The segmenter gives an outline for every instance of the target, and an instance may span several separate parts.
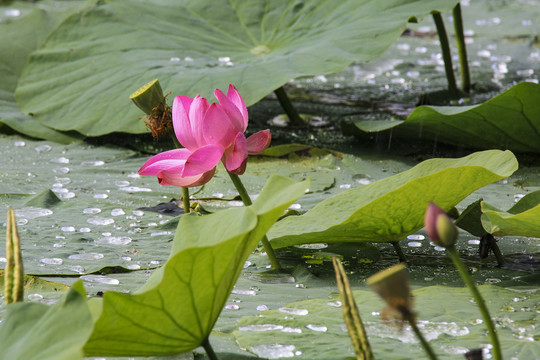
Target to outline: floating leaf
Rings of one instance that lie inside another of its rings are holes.
[[[455,106],[419,106],[409,116],[405,122],[388,121],[384,126],[385,121],[356,121],[355,125],[360,129],[366,132],[373,132],[392,129],[392,136],[414,139],[434,140],[456,145],[464,145],[471,148],[488,149],[494,148],[507,149],[519,152],[540,152],[540,106],[538,102],[540,95],[540,85],[528,82],[524,82],[516,85],[504,92],[480,105],[459,107]]]
[[[280,350],[284,353],[299,354],[308,359],[349,359],[354,355],[338,303],[335,299],[322,298],[296,302],[284,305],[278,309],[268,310],[254,316],[243,317],[234,333],[240,346],[262,357],[269,357],[270,352]],[[436,352],[440,359],[455,359],[470,349],[482,347],[486,344],[484,323],[477,320],[479,316],[477,307],[470,299],[470,291],[466,288],[432,286],[414,290],[415,307],[418,311],[419,326]],[[480,286],[480,291],[492,313],[499,320],[498,325],[499,334],[505,358],[534,359],[538,357],[537,330],[535,326],[540,317],[537,311],[540,295],[527,295],[493,286]],[[354,294],[376,359],[424,359],[425,355],[410,327],[406,326],[402,331],[380,321],[379,311],[384,305],[375,293],[358,289]]]
[[[495,236],[505,236],[509,235],[516,236],[523,236],[540,238],[540,205],[538,202],[538,195],[539,191],[527,195],[531,198],[525,197],[512,208],[507,211],[503,211],[485,202],[481,203],[482,214],[481,221],[483,226],[487,232]],[[522,200],[526,200],[524,204],[518,205]],[[532,206],[532,201],[536,202],[536,206]]]
[[[163,268],[156,270],[145,286],[134,295],[111,292],[106,292],[103,298],[102,312],[96,323],[95,330],[85,348],[86,355],[127,356],[142,356],[174,354],[191,350],[201,345],[202,341],[208,337],[243,267],[245,261],[256,245],[272,224],[290,204],[304,193],[309,182],[298,183],[274,174],[253,206],[227,210],[205,216],[192,215],[181,217],[170,258]]]
[[[0,125],[4,124],[19,132],[33,137],[51,140],[62,143],[68,143],[80,139],[81,135],[73,134],[63,134],[39,123],[31,116],[20,113],[13,94],[24,66],[30,53],[38,48],[44,42],[47,37],[62,21],[85,5],[86,1],[41,1],[37,4],[17,3],[17,8],[22,14],[15,19],[6,19],[0,22],[0,32],[2,36],[0,40],[0,49],[10,49],[0,52],[0,98]]]
[[[517,169],[517,161],[512,153],[508,151],[491,150],[477,153],[458,159],[433,159],[422,162],[413,168],[397,175],[391,176],[361,187],[350,189],[325,200],[303,215],[296,217],[288,217],[278,223],[269,231],[268,236],[274,248],[278,248],[305,243],[356,241],[381,242],[397,241],[423,227],[423,219],[428,202],[432,201],[447,211],[456,205],[473,191],[491,183],[509,176]]]
[[[40,123],[58,130],[74,130],[91,137],[118,131],[140,133],[146,131],[138,109],[131,104],[128,95],[150,80],[159,78],[164,90],[177,94],[210,96],[214,88],[225,89],[230,82],[237,87],[249,106],[292,79],[300,76],[336,73],[355,61],[370,61],[382,54],[403,32],[409,19],[420,19],[430,14],[432,10],[448,11],[456,4],[457,0],[432,0],[428,1],[396,0],[382,2],[375,0],[344,0],[338,4],[321,0],[302,2],[252,0],[248,1],[152,1],[122,0],[118,1],[96,1],[91,9],[66,20],[52,35],[41,49],[32,54],[16,92],[17,100],[24,112],[33,114]]]
[[[2,347],[0,354],[0,360],[25,360],[32,359],[55,360],[70,360],[83,359],[82,348],[93,328],[92,318],[86,302],[86,295],[81,281],[74,284],[70,291],[59,302],[52,306],[48,306],[37,303],[19,303],[8,306],[7,313],[0,327],[0,343]]]

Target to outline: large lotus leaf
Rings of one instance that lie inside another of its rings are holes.
[[[252,207],[232,209],[201,217],[197,215],[182,217],[176,233],[171,257],[164,267],[154,273],[146,285],[135,295],[111,292],[106,292],[103,298],[102,311],[96,323],[95,330],[85,348],[87,355],[131,356],[167,355],[191,350],[201,345],[212,329],[243,267],[245,261],[267,230],[289,205],[304,193],[309,182],[298,183],[275,174]]]
[[[502,211],[487,203],[482,202],[482,213],[481,222],[486,231],[496,236],[505,236],[509,235],[516,236],[523,236],[540,238],[540,204],[536,203],[533,207],[517,212],[511,209],[507,211]],[[538,199],[538,192],[529,194]],[[522,200],[526,200],[524,197]]]
[[[388,121],[356,121],[355,125],[360,129],[366,132],[375,132],[392,128],[392,136],[439,141],[447,143],[482,149],[498,148],[521,152],[540,152],[540,105],[538,101],[540,94],[540,85],[529,82],[524,82],[516,85],[504,92],[480,105],[459,107],[455,106],[421,106],[416,108],[404,122]]]
[[[41,1],[34,5],[27,2],[15,2],[12,6],[20,16],[0,20],[0,26],[0,48],[4,49],[0,54],[0,105],[0,125],[6,125],[16,131],[33,137],[47,139],[62,143],[67,143],[81,138],[81,135],[66,134],[56,131],[37,122],[32,116],[20,113],[15,101],[14,92],[23,69],[31,52],[35,50],[44,42],[46,38],[62,21],[85,5],[87,1],[78,1],[69,0],[65,1]]]
[[[265,311],[255,316],[243,317],[234,333],[240,346],[264,358],[292,357],[296,355],[311,359],[350,359],[354,353],[342,316],[339,299],[320,298],[292,303],[276,309]],[[485,326],[467,288],[432,286],[413,291],[420,329],[440,359],[457,359],[470,349],[486,348],[489,341],[485,336]],[[483,285],[480,290],[497,324],[497,330],[505,358],[537,359],[540,355],[537,340],[540,333],[535,325],[540,319],[538,311],[539,295],[527,295],[493,286]],[[379,311],[385,306],[375,293],[359,289],[354,295],[376,359],[423,359],[427,357],[408,325],[403,330],[381,322]]]
[[[382,179],[362,187],[350,189],[325,200],[301,216],[286,218],[275,225],[268,234],[272,244],[276,248],[305,243],[351,241],[363,241],[380,242],[397,241],[409,234],[422,228],[425,210],[429,201],[433,201],[447,211],[457,204],[472,192],[488,184],[509,176],[517,169],[517,161],[510,151],[489,150],[475,153],[459,159],[431,159],[423,162],[411,169],[399,174]]]
[[[139,120],[140,112],[128,99],[128,95],[148,81],[158,77],[164,90],[177,94],[210,96],[215,88],[225,89],[229,83],[235,84],[249,106],[292,79],[300,76],[336,73],[355,61],[367,61],[377,58],[401,35],[409,19],[426,17],[433,10],[448,11],[456,4],[457,0],[394,0],[382,2],[375,0],[355,0],[341,1],[338,6],[333,2],[321,0],[305,2],[251,0],[247,1],[214,0],[210,1],[132,0],[99,1],[89,10],[71,17],[60,26],[41,49],[32,54],[15,94],[23,112],[32,113],[40,123],[61,130],[76,130],[86,135],[95,136],[116,131],[139,133],[147,131]]]
[[[86,297],[82,282],[77,282],[71,289],[59,302],[52,306],[35,303],[16,303],[8,306],[6,316],[0,325],[0,342],[1,346],[0,359],[5,360],[70,360],[83,359],[83,353],[82,349],[93,328],[93,321],[87,304]]]

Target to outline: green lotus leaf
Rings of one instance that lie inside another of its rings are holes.
[[[401,35],[409,19],[422,19],[434,10],[448,11],[459,1],[453,0],[391,0],[383,2],[375,0],[351,0],[335,3],[322,0],[303,2],[250,0],[246,1],[208,0],[204,1],[139,0],[115,0],[111,1],[96,1],[92,7],[67,19],[30,58],[16,92],[17,101],[24,113],[32,113],[41,124],[60,130],[74,130],[91,137],[118,131],[138,134],[147,131],[139,119],[140,113],[127,96],[152,79],[159,78],[164,91],[191,96],[198,94],[211,98],[214,88],[225,89],[229,83],[235,84],[249,106],[292,79],[301,76],[336,73],[355,61],[369,61],[378,57]]]
[[[268,310],[254,316],[243,317],[234,333],[240,346],[262,357],[268,357],[272,353],[296,355],[311,359],[350,359],[354,353],[341,313],[339,298],[328,297],[295,302],[276,309]],[[459,287],[430,286],[413,291],[420,329],[440,359],[455,359],[469,350],[486,346],[485,328],[476,305],[472,302],[469,289]],[[537,340],[539,333],[535,326],[540,317],[537,311],[540,295],[530,295],[484,284],[480,290],[491,313],[498,321],[497,330],[505,358],[534,359],[539,356]],[[353,291],[375,358],[380,359],[422,359],[427,358],[411,329],[407,326],[402,330],[381,321],[379,313],[385,305],[374,292],[359,290]]]
[[[471,148],[485,149],[498,148],[521,152],[540,152],[540,105],[538,101],[540,94],[540,85],[528,82],[522,82],[482,104],[471,106],[419,106],[408,117],[405,122],[397,121],[356,121],[355,125],[364,132],[374,132],[392,129],[392,136],[416,139],[434,140],[456,145],[464,145]]]
[[[278,248],[305,243],[356,241],[381,242],[397,241],[422,228],[425,211],[429,201],[433,201],[447,212],[476,189],[511,175],[518,167],[517,161],[510,151],[489,150],[475,153],[465,157],[456,159],[430,159],[419,164],[411,169],[396,175],[385,178],[364,186],[347,190],[321,202],[303,215],[295,217],[288,217],[278,223],[269,231],[268,236],[273,247]]]
[[[481,222],[486,231],[496,236],[505,236],[509,235],[516,236],[523,236],[540,238],[540,229],[538,225],[540,221],[540,191],[536,191],[525,196],[513,207],[507,211],[503,211],[483,201],[481,207],[482,211]]]
[[[0,128],[4,125],[16,131],[33,137],[51,140],[61,143],[68,143],[80,139],[81,135],[73,134],[65,134],[54,130],[37,122],[32,116],[20,112],[15,102],[14,92],[23,69],[31,52],[37,49],[60,23],[75,12],[85,6],[86,1],[63,0],[65,1],[41,1],[35,5],[27,2],[18,2],[12,5],[20,12],[20,16],[13,19],[3,19],[0,23],[0,48],[9,50],[0,53],[0,107]]]
[[[87,303],[82,281],[74,284],[65,296],[52,307],[37,303],[15,303],[8,306],[7,313],[0,326],[0,343],[2,347],[0,354],[0,360],[27,360],[32,359],[55,360],[70,360],[83,359],[83,353],[82,349],[92,330],[93,326],[92,318]]]
[[[227,210],[205,216],[192,215],[182,217],[178,226],[170,258],[164,266],[154,272],[148,282],[134,295],[107,291],[103,298],[102,309],[93,333],[85,347],[86,355],[117,356],[142,356],[175,354],[191,350],[198,347],[209,335],[242,269],[246,259],[269,228],[288,206],[303,194],[308,185],[308,181],[298,183],[274,174],[253,206]]]

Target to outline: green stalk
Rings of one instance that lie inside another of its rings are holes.
[[[288,96],[283,87],[273,90],[285,112],[289,118],[291,124],[297,126],[304,126],[304,123],[296,109],[291,102]]]
[[[457,98],[459,95],[453,70],[453,68],[450,49],[447,35],[443,20],[441,15],[438,11],[432,14],[437,30],[441,47],[441,50],[444,62],[446,75],[448,84],[448,89],[451,96]]]
[[[218,360],[217,356],[214,351],[210,344],[208,337],[206,337],[203,341],[202,345],[206,352],[210,360]]]
[[[470,275],[466,266],[461,260],[455,246],[449,246],[447,250],[454,264],[473,296],[480,311],[484,322],[488,331],[492,348],[494,360],[502,360],[502,353],[498,337],[494,325],[484,300]]]
[[[470,81],[470,76],[467,53],[464,34],[463,25],[463,21],[460,3],[459,3],[454,7],[453,12],[454,26],[455,32],[461,72],[462,90],[469,94],[470,91],[471,84]]]
[[[245,206],[249,206],[253,204],[248,193],[240,179],[238,175],[228,172],[229,175],[234,185],[239,193],[242,200]],[[271,263],[273,270],[279,270],[281,267],[273,249],[266,235],[261,239],[261,241]]]
[[[407,259],[405,253],[404,253],[402,248],[399,243],[399,241],[393,241],[395,242],[391,242],[398,256],[400,262],[406,263],[407,261]]]
[[[416,322],[412,319],[410,319],[409,322],[410,324],[412,329],[419,340],[426,353],[428,354],[429,359],[433,360],[437,360],[437,357],[429,343],[424,337],[423,335],[417,326]]]

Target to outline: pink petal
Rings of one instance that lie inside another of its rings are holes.
[[[270,130],[266,130],[260,131],[250,136],[247,140],[247,150],[249,154],[257,154],[265,150],[269,146],[271,141],[271,137]]]
[[[214,174],[215,168],[202,174],[193,176],[184,177],[180,176],[179,171],[162,171],[158,176],[158,180],[161,185],[168,186],[172,186],[189,187],[198,186],[204,184],[210,180]]]
[[[238,91],[234,86],[235,85],[230,84],[228,90],[227,94],[227,98],[233,103],[234,103],[237,108],[241,112],[244,124],[242,132],[243,132],[247,129],[248,123],[248,113],[247,108],[243,99]]]
[[[220,105],[212,103],[209,108],[204,119],[203,130],[204,137],[207,144],[217,144],[223,147],[224,149],[229,147],[233,142],[237,132],[234,128],[229,117]]]
[[[223,156],[224,148],[218,145],[211,144],[202,147],[193,152],[186,161],[184,168],[181,175],[184,177],[188,177],[198,175],[211,170],[218,164],[222,156]]]
[[[233,145],[226,150],[223,157],[223,162],[227,171],[238,175],[242,174],[245,170],[248,155],[246,138],[242,132],[238,132]]]
[[[198,146],[197,141],[192,132],[189,115],[191,104],[192,106],[193,99],[186,96],[176,96],[173,103],[172,112],[172,119],[176,137],[183,146],[193,152]]]
[[[139,169],[138,174],[144,175],[155,176],[161,171],[180,166],[183,166],[187,159],[191,154],[190,150],[184,149],[176,149],[163,152],[158,154],[152,157]]]
[[[231,101],[220,89],[215,89],[214,93],[220,104],[231,120],[231,121],[237,132],[245,132],[247,125],[244,121],[243,116],[239,108],[237,108],[236,104]]]
[[[194,138],[197,142],[197,146],[200,147],[206,145],[207,143],[204,138],[204,125],[205,117],[206,113],[209,108],[208,100],[199,96],[201,95],[197,95],[193,100],[190,109],[189,113],[189,117],[191,128],[191,132]]]

